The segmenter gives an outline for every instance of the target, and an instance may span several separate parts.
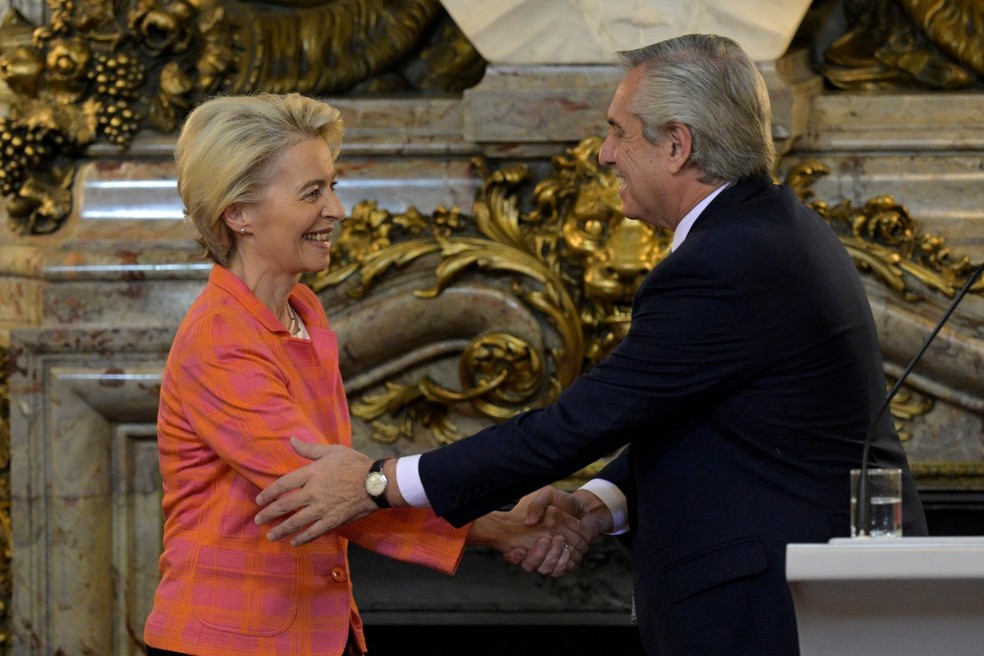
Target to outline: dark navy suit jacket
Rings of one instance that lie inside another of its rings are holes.
[[[734,184],[716,197],[697,220],[683,244],[653,269],[636,294],[630,331],[609,357],[571,384],[550,407],[525,413],[456,443],[424,454],[420,462],[421,481],[435,510],[455,525],[464,523],[627,446],[599,476],[617,484],[628,496],[631,528],[626,539],[632,554],[636,609],[644,645],[650,654],[787,656],[798,653],[794,611],[785,575],[785,545],[791,542],[820,542],[849,534],[849,470],[859,466],[864,436],[887,391],[872,313],[858,271],[832,229],[788,189],[763,178]],[[925,517],[898,437],[887,415],[875,433],[870,465],[903,468],[905,535],[925,535]]]

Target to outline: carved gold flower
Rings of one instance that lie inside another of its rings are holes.
[[[165,52],[182,53],[188,49],[192,37],[191,20],[195,11],[187,2],[179,1],[174,2],[154,3],[143,2],[127,16],[130,29],[153,55],[157,56]]]
[[[67,40],[57,40],[50,44],[45,60],[45,78],[49,89],[56,98],[63,102],[74,102],[80,98],[85,89],[87,81],[87,69],[90,58],[90,50],[80,42]]]

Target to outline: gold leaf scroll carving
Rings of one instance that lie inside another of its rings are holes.
[[[601,139],[589,138],[552,160],[554,174],[536,183],[525,165],[510,165],[491,171],[482,160],[475,165],[484,178],[470,217],[455,209],[440,208],[430,217],[423,217],[415,210],[393,215],[368,202],[358,205],[343,226],[330,269],[306,281],[316,292],[346,283],[348,296],[364,299],[386,276],[398,276],[405,266],[433,257],[431,280],[413,292],[420,299],[436,298],[463,276],[470,274],[509,280],[513,297],[555,334],[556,344],[542,352],[523,338],[500,330],[475,336],[459,355],[459,389],[450,389],[425,376],[414,383],[387,381],[380,392],[370,393],[352,403],[352,413],[374,425],[373,439],[386,443],[411,438],[417,426],[426,428],[438,444],[461,437],[449,418],[451,408],[460,403],[495,422],[527,409],[547,404],[578,375],[602,359],[625,335],[633,296],[644,275],[667,254],[672,236],[640,222],[628,220],[621,214],[617,178],[596,163]]]

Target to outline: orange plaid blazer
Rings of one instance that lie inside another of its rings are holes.
[[[302,284],[291,292],[290,302],[307,326],[311,340],[292,338],[276,318],[233,273],[217,265],[176,333],[163,375],[158,420],[159,459],[163,483],[164,547],[160,562],[161,578],[144,632],[145,642],[155,647],[202,656],[285,655],[341,655],[350,632],[365,651],[361,619],[353,599],[347,556],[348,539],[384,555],[454,574],[461,559],[468,527],[457,529],[428,511],[403,508],[377,512],[302,547],[266,540],[267,528],[255,525],[256,494],[280,476],[308,462],[289,447],[290,436],[314,442],[351,445],[351,424],[338,364],[338,346],[317,296]]]

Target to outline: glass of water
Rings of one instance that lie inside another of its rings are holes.
[[[859,488],[860,469],[853,469],[850,473],[850,485],[851,537],[902,537],[902,513],[901,468],[868,468],[867,473],[868,497],[870,501],[870,532],[859,526],[857,508]]]

